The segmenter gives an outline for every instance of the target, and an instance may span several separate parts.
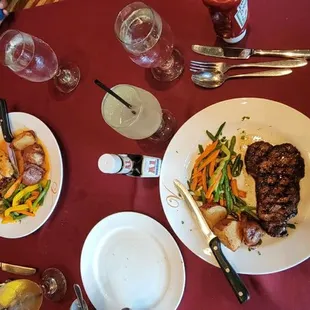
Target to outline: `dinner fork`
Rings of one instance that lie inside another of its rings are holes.
[[[233,68],[244,68],[253,67],[276,68],[294,68],[301,67],[307,65],[307,61],[304,59],[296,59],[292,60],[284,60],[267,62],[251,63],[240,64],[232,65],[222,62],[210,62],[190,61],[190,71],[194,72],[209,71],[207,70],[218,71],[224,73]]]

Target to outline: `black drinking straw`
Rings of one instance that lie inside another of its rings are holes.
[[[127,102],[122,98],[118,95],[112,90],[97,79],[95,79],[94,82],[95,84],[104,90],[118,100],[123,104],[129,109],[130,109],[132,114],[136,115],[136,112],[131,109],[133,109],[132,105]]]

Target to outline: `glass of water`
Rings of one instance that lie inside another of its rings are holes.
[[[17,30],[9,30],[0,35],[0,62],[12,70],[14,73],[23,78],[33,82],[44,82],[53,78],[57,89],[65,93],[69,93],[77,87],[80,79],[80,70],[76,65],[69,63],[63,66],[59,64],[56,55],[49,45],[40,39]]]
[[[102,115],[106,123],[116,131],[127,138],[138,140],[149,139],[155,142],[164,142],[169,140],[173,135],[175,131],[176,123],[174,116],[167,110],[162,110],[158,101],[152,94],[147,91],[135,86],[124,84],[113,86],[112,90],[118,95],[130,104],[131,104],[135,113],[108,93],[103,98],[101,107]]]
[[[115,32],[117,37],[125,49],[129,54],[130,59],[140,66],[147,68],[151,68],[152,73],[155,78],[160,81],[171,81],[180,76],[184,68],[184,59],[180,52],[174,48],[173,35],[170,26],[160,17],[156,11],[141,2],[135,2],[126,6],[118,15],[115,24]]]

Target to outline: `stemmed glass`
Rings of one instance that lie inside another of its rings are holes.
[[[184,59],[180,52],[174,48],[173,37],[170,26],[160,17],[156,11],[141,2],[135,2],[126,6],[118,15],[115,24],[115,33],[125,49],[129,54],[132,61],[142,67],[150,68],[155,79],[162,81],[171,81],[180,76],[184,68]]]
[[[49,45],[37,37],[27,34],[17,30],[9,30],[0,35],[0,62],[4,65],[11,69],[14,73],[23,78],[33,82],[44,82],[53,78],[56,86],[58,90],[64,93],[68,93],[74,90],[78,85],[80,78],[80,70],[75,64],[69,63],[63,65],[59,65],[56,55]]]
[[[51,268],[44,271],[41,277],[41,284],[39,285],[31,280],[25,279],[16,280],[10,281],[0,287],[0,310],[4,309],[13,310],[40,310],[44,295],[48,299],[56,302],[63,298],[67,290],[66,279],[60,270],[53,268]]]

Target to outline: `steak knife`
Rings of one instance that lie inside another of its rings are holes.
[[[233,290],[238,300],[242,304],[251,298],[246,287],[238,275],[230,264],[225,257],[222,251],[221,247],[221,243],[219,239],[213,233],[206,222],[195,201],[189,192],[181,182],[177,180],[174,180],[174,184],[180,194],[184,200],[187,206],[194,215],[199,227],[205,238],[217,261],[220,267]]]
[[[6,100],[0,98],[0,120],[3,137],[7,144],[7,150],[10,161],[16,173],[19,175],[18,165],[17,162],[14,150],[10,147],[10,143],[13,141],[14,137],[11,131],[10,124],[8,116]]]
[[[34,268],[21,266],[4,263],[1,263],[0,261],[0,269],[3,271],[8,272],[14,274],[27,276],[36,274],[36,269]]]
[[[310,59],[310,49],[298,50],[299,49],[291,50],[270,50],[254,49],[231,47],[215,47],[196,45],[192,45],[192,50],[197,53],[202,55],[214,57],[234,59],[247,59],[253,56],[270,56],[290,58],[303,58]]]

